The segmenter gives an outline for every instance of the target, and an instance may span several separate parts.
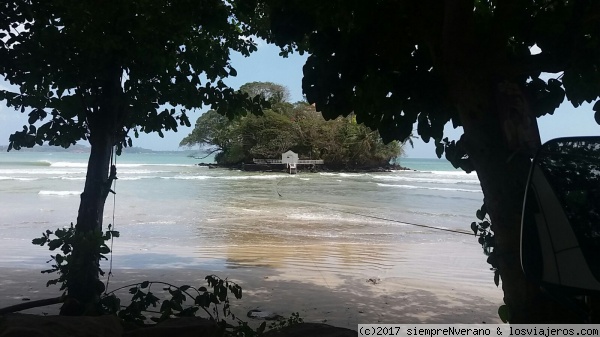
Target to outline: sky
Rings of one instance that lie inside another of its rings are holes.
[[[268,81],[284,85],[289,89],[292,102],[303,100],[301,85],[302,77],[302,67],[307,58],[294,53],[287,58],[279,56],[279,48],[259,41],[258,50],[248,58],[236,53],[232,55],[232,65],[237,70],[238,76],[225,79],[225,83],[236,89],[246,83],[256,81]],[[583,136],[600,135],[600,126],[595,122],[591,104],[586,104],[576,109],[569,102],[565,100],[552,116],[545,116],[538,119],[541,138],[543,142],[553,138],[567,136]],[[180,127],[178,132],[165,132],[165,137],[161,138],[156,134],[141,134],[139,139],[133,139],[134,145],[155,150],[179,150],[178,143],[190,133],[196,119],[208,108],[189,112],[192,128]],[[6,145],[10,134],[17,130],[21,130],[23,125],[27,124],[27,115],[0,104],[0,145]],[[405,149],[406,158],[435,158],[435,147],[431,142],[427,144],[417,138],[412,149],[408,144]],[[452,139],[458,139],[462,133],[461,129],[453,129],[449,122],[445,130],[445,135]],[[0,88],[11,88],[8,84],[0,81]]]

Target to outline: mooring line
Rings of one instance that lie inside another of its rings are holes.
[[[350,214],[363,217],[392,222],[414,226],[424,228],[435,230],[450,232],[452,233],[473,236],[474,234],[470,232],[439,227],[435,226],[414,223],[392,219],[376,216],[341,210],[327,207],[320,205],[320,207],[328,210],[337,212]],[[289,177],[285,177],[280,180],[275,186],[276,192],[279,196],[279,197],[283,198],[283,196],[277,189],[280,182]],[[314,203],[314,202],[299,200],[294,200],[296,201]],[[287,200],[294,201],[293,199],[286,198]],[[346,206],[345,204],[340,206]]]

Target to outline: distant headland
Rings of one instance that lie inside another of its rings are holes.
[[[52,146],[48,145],[36,146],[32,148],[22,148],[19,150],[12,150],[10,151],[29,152],[35,152],[46,153],[50,152],[67,153],[90,153],[90,147],[85,145],[77,144],[76,145],[72,145],[68,148],[64,148],[59,146]],[[165,151],[158,151],[150,149],[139,147],[128,147],[123,149],[123,153],[163,153],[161,154],[170,153],[182,154],[184,155],[191,156],[199,151],[191,150]],[[0,145],[0,152],[7,152],[8,146],[6,145]]]

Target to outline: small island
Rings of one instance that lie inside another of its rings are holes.
[[[180,146],[187,147],[202,146],[205,154],[216,154],[215,159],[216,164],[200,164],[215,167],[224,167],[258,171],[286,171],[286,166],[271,161],[281,159],[284,152],[291,151],[298,155],[299,160],[322,160],[324,165],[306,165],[299,170],[324,171],[385,171],[393,169],[406,169],[397,164],[397,160],[403,153],[404,144],[396,141],[385,144],[379,133],[358,122],[354,114],[330,120],[324,119],[321,113],[317,112],[314,105],[303,102],[290,103],[288,91],[284,86],[269,82],[252,82],[244,85],[239,89],[253,96],[259,95],[270,104],[270,109],[265,110],[259,115],[246,112],[231,120],[214,110],[210,110],[199,117],[192,132],[181,141]]]

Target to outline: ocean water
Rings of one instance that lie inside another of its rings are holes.
[[[114,241],[114,268],[202,268],[214,270],[260,267],[303,269],[328,268],[344,273],[360,273],[366,275],[395,276],[422,263],[434,263],[432,257],[422,261],[408,260],[406,247],[425,244],[448,243],[468,248],[482,262],[476,266],[484,275],[475,273],[472,278],[489,284],[491,276],[469,227],[483,196],[476,175],[454,170],[445,160],[405,158],[400,164],[413,170],[379,173],[300,173],[296,175],[281,173],[260,173],[202,167],[195,165],[199,160],[176,153],[154,153],[150,154],[125,154],[117,159],[118,180],[115,187],[116,195],[107,198],[104,225],[113,224],[122,236]],[[45,248],[31,245],[31,239],[40,236],[43,231],[67,226],[75,220],[85,177],[87,153],[40,153],[12,151],[0,155],[0,267],[44,268],[50,252]],[[460,234],[414,225],[422,225],[465,232]],[[462,276],[464,265],[459,265],[454,272]]]

